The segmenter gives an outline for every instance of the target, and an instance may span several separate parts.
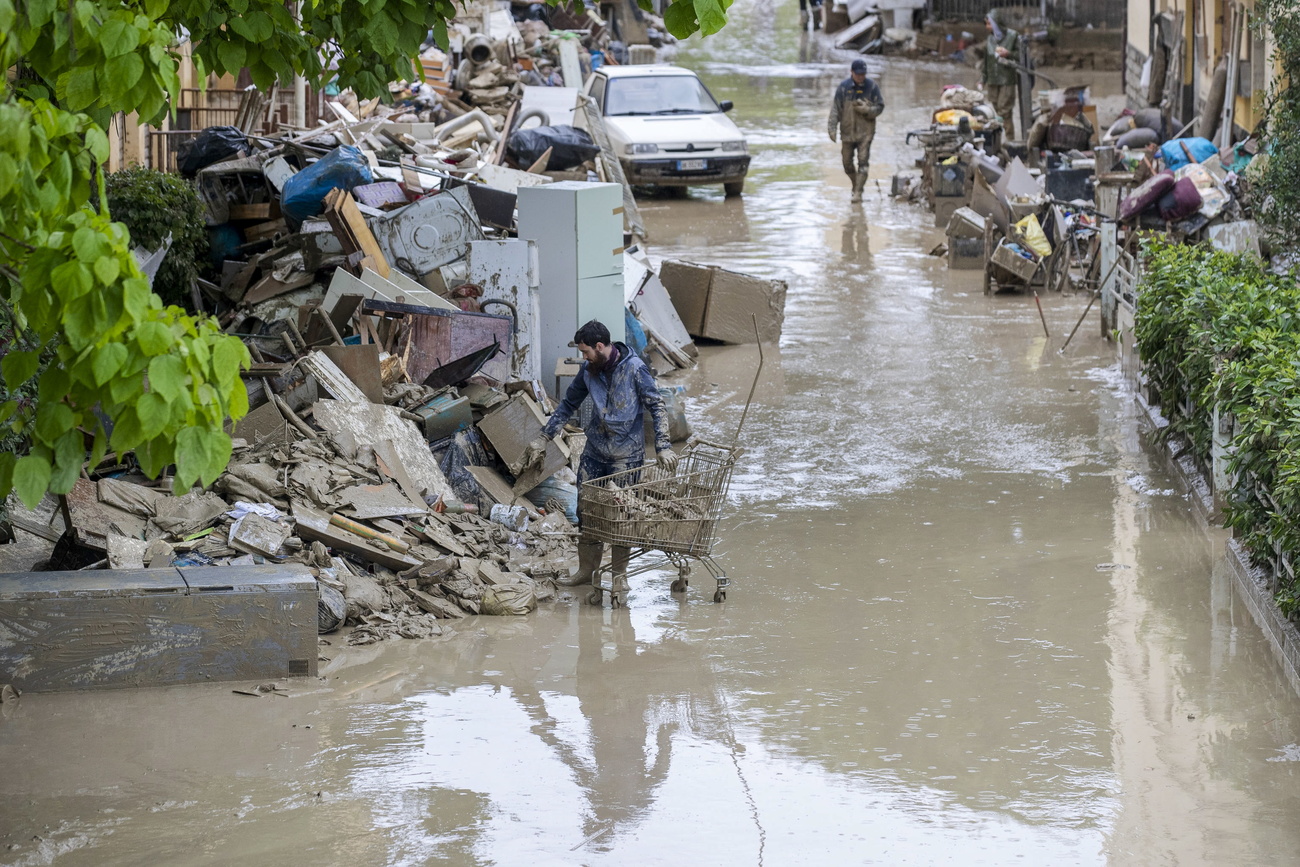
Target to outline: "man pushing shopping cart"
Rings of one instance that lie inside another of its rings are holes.
[[[578,469],[580,534],[577,573],[561,583],[571,586],[590,584],[600,587],[598,575],[605,543],[590,531],[583,507],[586,482],[639,469],[645,464],[644,414],[648,410],[653,421],[657,467],[672,475],[679,461],[670,444],[668,421],[663,401],[650,370],[625,343],[612,342],[607,326],[592,319],[575,332],[574,343],[585,359],[559,407],[549,418],[540,436],[529,445],[524,463],[530,465],[543,459],[548,439],[553,439],[589,395],[592,399],[593,414],[585,430],[587,438]],[[614,543],[611,548],[612,593],[625,595],[628,590],[627,575],[630,547]]]

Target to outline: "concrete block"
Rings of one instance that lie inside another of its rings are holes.
[[[317,668],[317,592],[315,579],[305,565],[291,564],[282,566],[192,567],[142,570],[0,574],[0,681],[33,692],[112,687],[134,687],[232,680],[256,680],[315,675]]]

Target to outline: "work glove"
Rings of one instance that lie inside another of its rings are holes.
[[[829,137],[832,142],[836,142],[837,138],[836,132],[832,129],[829,133]]]
[[[668,473],[675,473],[679,458],[677,454],[669,448],[661,451],[657,452],[657,466]]]
[[[530,468],[543,463],[547,448],[548,440],[543,436],[539,436],[529,443],[525,450],[522,465],[524,469]]]

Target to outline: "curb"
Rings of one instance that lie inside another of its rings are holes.
[[[1273,601],[1267,574],[1263,569],[1251,565],[1248,554],[1235,538],[1226,540],[1224,561],[1233,580],[1234,587],[1250,612],[1252,618],[1268,640],[1274,656],[1293,691],[1300,696],[1300,629],[1280,613]],[[1166,444],[1155,452],[1190,494],[1192,503],[1207,529],[1222,529],[1209,482],[1191,458],[1175,456],[1173,445]],[[1144,419],[1156,431],[1168,424],[1157,408],[1150,405],[1139,392],[1135,398]]]

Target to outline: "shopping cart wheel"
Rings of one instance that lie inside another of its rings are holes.
[[[627,607],[628,592],[624,591],[618,592],[611,592],[611,607],[616,609]]]
[[[713,597],[713,601],[716,603],[720,603],[726,601],[726,591],[722,589],[717,589]]]
[[[588,604],[595,606],[600,606],[603,602],[603,596],[602,591],[598,589],[594,589],[585,597]]]
[[[685,592],[689,585],[688,579],[682,575],[673,581],[670,588],[671,592],[676,593]]]

